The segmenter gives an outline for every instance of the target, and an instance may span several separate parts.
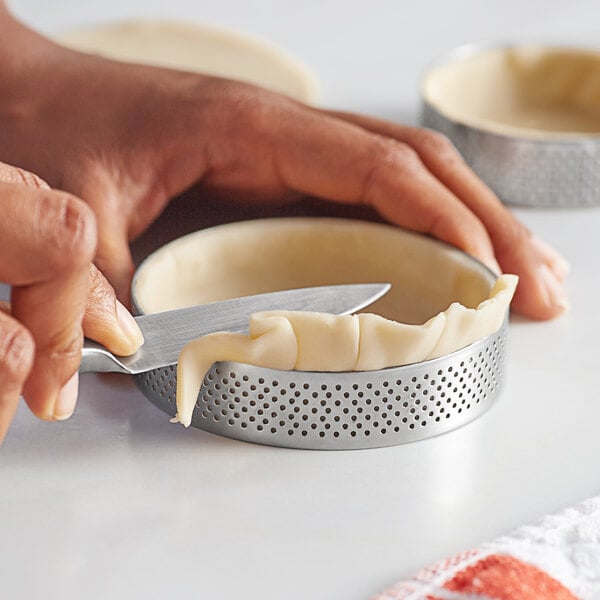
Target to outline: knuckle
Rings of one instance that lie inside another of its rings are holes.
[[[363,173],[363,181],[360,196],[366,204],[376,206],[381,195],[381,190],[393,185],[399,179],[414,179],[422,177],[424,172],[423,166],[417,153],[409,146],[401,142],[381,136],[374,136],[369,168]]]
[[[462,158],[457,150],[450,140],[444,135],[438,132],[427,129],[418,129],[414,135],[414,146],[423,154],[435,155],[438,159],[450,164],[462,162]]]
[[[0,178],[3,182],[23,185],[35,189],[49,189],[48,184],[38,176],[22,168],[0,163]]]
[[[32,366],[35,349],[33,337],[25,327],[15,321],[5,321],[0,326],[0,379],[4,385],[9,385],[22,384],[27,377]]]
[[[445,135],[439,132],[430,129],[422,128],[416,130],[414,134],[415,145],[425,148],[440,152],[451,152],[455,151],[453,145]]]
[[[97,240],[95,219],[92,211],[84,202],[64,192],[57,192],[53,191],[44,194],[40,199],[39,208],[39,219],[44,236],[48,242],[49,257],[59,269],[91,262],[95,252]]]
[[[245,157],[263,153],[268,154],[274,146],[297,128],[300,117],[296,106],[290,99],[270,91],[245,83],[215,79],[209,84],[211,101],[206,103],[202,113],[202,127],[212,133],[206,136],[205,149],[210,170],[215,173],[238,172],[248,169],[256,170],[254,164],[246,162]],[[277,127],[273,127],[273,123],[277,123]],[[222,110],[225,105],[228,110]]]
[[[75,332],[69,331],[54,336],[48,341],[44,347],[39,348],[39,352],[46,355],[49,359],[55,363],[70,363],[79,362],[83,343],[83,335],[80,328]]]
[[[109,305],[114,306],[116,295],[114,290],[110,284],[107,281],[102,273],[93,265],[91,265],[89,276],[89,302],[101,306]]]
[[[266,135],[271,129],[273,121],[281,118],[281,114],[289,109],[291,104],[285,97],[253,85],[235,81],[225,82],[221,80],[219,84],[222,95],[219,99],[221,104],[224,100],[228,107],[226,119],[230,127],[239,130],[263,131]]]
[[[378,168],[377,172],[381,173],[386,169],[391,169],[391,172],[398,174],[411,175],[417,175],[423,171],[423,165],[417,152],[408,145],[388,138],[378,138],[375,143],[375,163]]]
[[[15,168],[14,171],[15,178],[17,179],[16,183],[21,183],[26,186],[35,189],[49,189],[48,184],[38,176],[28,171],[24,170],[20,168]]]

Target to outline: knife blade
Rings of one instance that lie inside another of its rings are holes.
[[[392,286],[388,283],[369,284],[354,284],[312,287],[261,294],[135,317],[144,337],[144,344],[135,354],[125,357],[116,356],[100,344],[87,339],[84,344],[79,372],[115,372],[138,374],[154,369],[176,364],[179,353],[185,344],[203,335],[220,331],[247,332],[249,318],[252,313],[268,310],[287,310],[324,312],[336,314],[348,314],[364,308],[384,295]]]

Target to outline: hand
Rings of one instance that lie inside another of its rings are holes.
[[[320,111],[255,87],[217,78],[157,68],[120,63],[67,50],[22,29],[20,39],[27,38],[28,72],[36,86],[14,84],[0,114],[0,127],[4,134],[0,147],[0,157],[11,155],[16,162],[40,173],[52,183],[85,199],[95,212],[99,230],[97,263],[116,288],[120,299],[127,299],[133,267],[127,243],[155,219],[170,199],[195,184],[218,193],[262,201],[291,199],[304,194],[343,203],[370,205],[392,223],[432,235],[461,248],[494,268],[518,274],[521,278],[513,308],[535,319],[549,319],[561,313],[567,304],[561,283],[569,268],[563,258],[528,232],[466,165],[448,142],[438,134],[351,114]]]
[[[102,343],[118,354],[131,354],[141,345],[141,334],[129,313],[117,302],[112,288],[92,263],[96,245],[96,228],[93,213],[83,202],[66,193],[51,190],[43,181],[31,174],[0,163],[0,201],[3,217],[0,221],[0,237],[3,242],[0,254],[0,281],[12,285],[11,304],[2,303],[0,310],[0,444],[3,440],[22,392],[32,412],[45,420],[64,420],[71,415],[75,407],[78,385],[77,369],[79,364],[83,334]]]

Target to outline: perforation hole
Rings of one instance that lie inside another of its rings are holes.
[[[246,431],[283,440],[293,437],[295,433],[308,444],[315,439],[350,440],[360,433],[361,439],[371,438],[382,443],[394,443],[409,431],[413,440],[422,429],[425,437],[430,427],[437,431],[453,428],[453,418],[467,414],[477,414],[492,398],[502,378],[504,340],[500,337],[496,343],[428,372],[420,370],[405,377],[380,379],[374,373],[313,374],[285,373],[275,378],[255,368],[232,369],[226,362],[208,372],[196,403],[198,412],[193,424],[219,432],[226,429],[235,437],[237,431]],[[170,367],[140,376],[137,384],[159,405],[174,413],[176,369]]]

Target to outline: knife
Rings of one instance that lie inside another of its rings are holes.
[[[187,343],[203,335],[220,331],[247,332],[249,318],[252,313],[268,310],[287,310],[324,312],[336,314],[347,314],[355,312],[369,305],[384,295],[391,287],[390,283],[377,284],[355,284],[313,287],[261,294],[135,317],[144,337],[144,345],[133,355],[123,357],[117,356],[96,342],[86,339],[82,351],[82,357],[79,372],[116,372],[130,374],[138,374],[154,369],[176,364],[182,347]]]

